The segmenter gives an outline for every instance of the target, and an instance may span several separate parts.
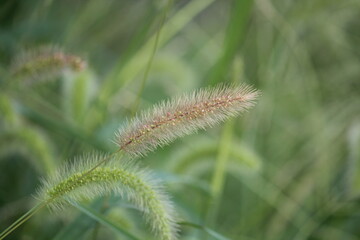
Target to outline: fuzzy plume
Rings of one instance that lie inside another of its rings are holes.
[[[235,116],[247,110],[253,106],[259,93],[251,87],[246,85],[234,86],[226,86],[222,85],[214,88],[208,88],[199,90],[188,95],[183,95],[168,101],[162,102],[150,110],[143,113],[128,123],[117,132],[115,141],[119,148],[130,155],[135,157],[144,155],[158,147],[165,145],[177,138],[191,133],[200,129],[212,126],[230,117]]]
[[[72,165],[67,165],[47,179],[43,181],[42,187],[39,189],[37,198],[48,203],[49,209],[56,210],[61,209],[68,204],[68,201],[78,201],[84,199],[91,199],[106,194],[113,193],[127,198],[137,206],[143,212],[146,219],[153,230],[161,240],[173,240],[177,239],[177,225],[174,218],[175,215],[172,204],[167,194],[164,193],[163,188],[159,181],[155,180],[149,171],[140,169],[139,167],[130,161],[118,161],[117,157],[112,157],[103,165],[89,172],[91,168],[102,159],[106,158],[106,156],[96,154],[90,155],[76,161]]]
[[[77,56],[66,53],[58,47],[52,46],[43,46],[36,49],[31,50],[20,53],[17,57],[14,58],[11,69],[14,76],[18,78],[27,80],[29,83],[32,80],[37,81],[42,80],[53,77],[57,75],[66,68],[69,68],[74,71],[79,71],[83,69],[86,65],[84,60]]]

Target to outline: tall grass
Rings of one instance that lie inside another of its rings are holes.
[[[4,229],[36,203],[30,196],[39,184],[39,177],[54,172],[69,159],[92,150],[112,152],[117,150],[110,140],[119,123],[132,116],[136,100],[141,92],[138,108],[145,109],[162,99],[200,87],[233,80],[233,67],[237,68],[236,83],[246,82],[262,90],[262,96],[255,110],[221,128],[217,127],[176,141],[172,144],[147,155],[145,162],[165,183],[181,217],[179,239],[358,239],[359,232],[359,136],[358,131],[360,111],[359,70],[359,26],[360,4],[353,0],[312,0],[296,1],[274,0],[239,1],[215,1],[211,0],[175,1],[167,12],[146,82],[141,86],[167,1],[106,1],[90,0],[85,2],[35,0],[31,1],[5,1],[0,9],[0,170],[0,229]],[[65,211],[60,216],[41,211],[14,232],[9,239],[20,239],[24,236],[41,239],[156,239],[143,225],[142,217],[131,203],[114,196],[73,205],[79,211]],[[78,54],[87,60],[87,68],[81,73],[67,69],[52,80],[36,85],[14,86],[10,66],[14,56],[23,49],[31,49],[46,44],[60,45],[70,53]]]

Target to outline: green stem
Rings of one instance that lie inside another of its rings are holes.
[[[44,201],[39,204],[35,206],[18,219],[11,225],[0,234],[0,240],[4,239],[7,236],[17,228],[29,219],[36,213],[41,209],[44,207],[54,199],[49,199],[45,201]],[[89,174],[93,171],[98,167],[103,164],[114,155],[120,152],[122,150],[120,149],[104,158],[100,161],[83,175],[82,177],[84,177]]]
[[[101,208],[99,211],[99,214],[104,215],[109,207],[109,196],[106,196],[103,200]],[[92,236],[92,240],[96,240],[100,229],[100,225],[101,226],[99,221],[97,221],[94,228]]]
[[[251,0],[234,0],[232,1],[230,17],[224,42],[224,50],[221,56],[212,68],[208,74],[208,80],[207,80],[210,84],[214,84],[218,83],[223,80],[225,75],[226,77],[230,66],[237,54],[239,48],[243,46],[246,34],[247,24],[249,20],[252,9],[255,1]]]
[[[11,225],[0,234],[0,240],[4,239],[7,236],[17,228],[25,222],[41,209],[45,206],[46,206],[48,202],[46,201],[35,206],[27,212]]]
[[[172,2],[172,0],[169,0],[164,10],[163,16],[160,23],[160,26],[157,32],[156,31],[154,46],[153,48],[148,62],[142,79],[141,84],[139,91],[137,95],[137,98],[134,104],[133,109],[132,115],[134,116],[135,115],[137,110],[140,103],[141,96],[143,91],[145,87],[146,81],[148,78],[148,77],[150,70],[156,51],[158,47],[160,36],[161,30],[164,24],[169,10]]]
[[[207,225],[212,226],[216,218],[221,197],[226,176],[226,166],[229,158],[231,145],[232,141],[233,133],[234,120],[230,120],[225,123],[220,141],[219,150],[216,161],[213,175],[211,185],[211,191],[212,199],[210,200],[209,209],[207,215]]]

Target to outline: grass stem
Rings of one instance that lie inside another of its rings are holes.
[[[226,176],[226,166],[229,158],[232,139],[233,135],[234,120],[232,119],[226,122],[223,129],[221,138],[220,140],[219,149],[212,178],[211,187],[211,192],[212,198],[209,205],[207,216],[207,225],[210,226],[214,225],[217,214],[225,180]]]
[[[41,209],[45,206],[46,206],[47,202],[43,202],[35,206],[27,212],[11,225],[0,234],[0,240],[4,239],[7,236],[16,229],[30,218]]]
[[[7,236],[17,228],[24,223],[29,219],[36,213],[44,207],[54,199],[48,199],[50,200],[44,201],[35,206],[18,219],[11,225],[0,234],[0,240],[4,239]],[[82,177],[84,177],[91,173],[93,171],[98,167],[103,164],[114,155],[120,152],[122,150],[120,149],[104,158],[91,168],[91,169],[84,173]]]
[[[164,24],[169,10],[172,2],[172,0],[168,0],[168,2],[164,10],[164,11],[160,24],[159,28],[156,33],[155,38],[154,45],[144,73],[139,91],[137,95],[137,98],[134,104],[132,111],[132,112],[133,117],[136,113],[140,104],[141,97],[147,80],[148,78],[151,67],[156,51],[158,47],[160,36],[161,30]]]

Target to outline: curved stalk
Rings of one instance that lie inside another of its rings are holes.
[[[164,10],[163,16],[161,20],[159,28],[156,33],[154,45],[144,73],[139,91],[137,95],[137,98],[134,104],[133,109],[132,115],[135,116],[136,113],[139,105],[142,93],[145,87],[146,79],[147,81],[150,70],[156,51],[157,50],[160,36],[161,30],[164,24],[169,10],[172,2],[172,0],[168,0],[168,2]]]
[[[44,201],[40,203],[32,208],[18,219],[1,233],[0,236],[0,240],[2,240],[17,228],[27,221],[28,220],[35,214],[44,207],[51,202],[52,202],[53,199],[49,199],[48,201]],[[121,149],[120,149],[115,152],[105,157],[95,165],[89,170],[83,174],[82,178],[86,176],[96,169],[98,167],[103,164],[114,155],[121,151]]]

